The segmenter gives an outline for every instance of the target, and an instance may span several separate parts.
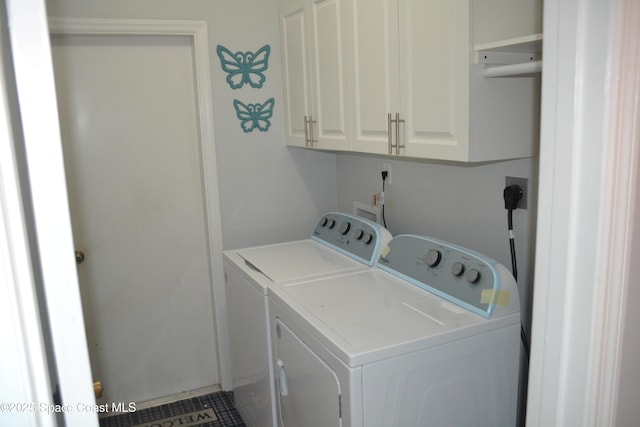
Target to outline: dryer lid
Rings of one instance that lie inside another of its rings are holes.
[[[299,281],[314,277],[343,273],[365,269],[364,265],[348,257],[311,240],[304,240],[280,244],[239,250],[238,253],[245,261],[272,281],[278,283],[290,281]]]

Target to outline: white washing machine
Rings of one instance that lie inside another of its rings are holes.
[[[226,292],[235,404],[247,426],[266,427],[276,425],[274,383],[272,374],[271,347],[267,294],[270,286],[324,277],[330,277],[373,268],[382,248],[387,247],[391,237],[390,233],[380,225],[358,217],[340,213],[332,212],[323,216],[313,231],[310,239],[223,252],[226,284]]]
[[[425,236],[402,235],[394,238],[383,252],[377,268],[331,277],[273,285],[268,292],[272,333],[273,368],[276,381],[277,424],[286,427],[465,426],[515,427],[517,410],[520,322],[518,291],[513,277],[503,265],[478,253]]]

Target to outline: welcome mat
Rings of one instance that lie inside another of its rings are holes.
[[[247,427],[234,406],[232,392],[219,391],[210,394],[202,395],[157,406],[138,410],[134,412],[108,416],[100,419],[100,427]]]
[[[130,427],[167,427],[171,426],[190,427],[196,427],[216,421],[217,417],[213,409],[209,408],[203,410],[157,420],[140,424],[136,424]]]

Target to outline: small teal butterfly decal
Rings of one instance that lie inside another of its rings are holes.
[[[228,73],[226,79],[232,89],[240,89],[244,84],[248,84],[254,88],[261,88],[266,78],[263,73],[268,67],[268,62],[270,51],[270,45],[264,46],[254,53],[250,52],[238,52],[234,53],[221,45],[217,45],[217,53],[221,62],[222,69]]]
[[[258,103],[252,104],[245,104],[235,98],[234,103],[234,107],[236,111],[237,117],[241,122],[241,126],[245,133],[251,132],[256,128],[260,131],[264,132],[268,130],[271,124],[270,122],[273,112],[274,102],[274,98],[272,97],[262,104]]]

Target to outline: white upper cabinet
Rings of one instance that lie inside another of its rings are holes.
[[[397,133],[398,145],[397,153],[407,156],[454,160],[466,160],[468,123],[468,109],[467,105],[469,50],[469,21],[467,0],[399,0],[399,39],[400,95],[399,118],[405,121],[396,125],[402,132]]]
[[[440,158],[455,158],[460,145],[466,142],[457,135],[466,130],[466,105],[469,27],[466,2],[459,0],[354,0],[354,96],[355,135],[352,148],[357,151],[372,152],[382,154]]]
[[[348,25],[351,20],[349,13],[348,0],[307,0],[286,3],[281,10],[281,27],[283,50],[283,66],[284,74],[286,139],[289,145],[338,150],[349,149],[350,125],[346,95],[350,49],[351,44],[348,40]]]
[[[309,19],[307,15],[306,0],[286,3],[282,8],[280,15],[283,71],[285,120],[285,132],[287,144],[294,146],[309,146],[307,119],[312,113],[311,72],[310,60],[311,56],[308,49],[309,27]]]
[[[350,71],[353,77],[350,95],[353,101],[351,105],[354,130],[351,148],[355,151],[382,154],[390,154],[388,114],[399,111],[399,94],[398,6],[397,1],[381,0],[352,0],[353,10],[353,24],[351,28],[353,43],[352,53],[353,67]]]
[[[307,19],[310,23],[307,39],[311,72],[310,83],[304,90],[312,93],[310,107],[306,109],[287,107],[287,120],[300,122],[294,126],[304,131],[304,116],[311,116],[316,123],[307,126],[307,144],[297,144],[288,137],[288,143],[327,149],[454,161],[475,162],[533,156],[537,153],[539,93],[539,75],[519,73],[519,78],[487,79],[487,68],[521,59],[538,61],[541,57],[521,52],[509,53],[509,48],[495,55],[487,51],[506,49],[504,39],[540,41],[540,37],[532,34],[540,30],[540,0],[368,0],[300,1],[307,10]],[[301,66],[287,63],[290,46],[284,43],[286,101],[290,102],[296,89],[292,75],[303,73]],[[287,32],[286,15],[283,15],[283,34]],[[294,111],[301,117],[292,118]]]

